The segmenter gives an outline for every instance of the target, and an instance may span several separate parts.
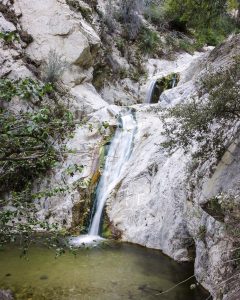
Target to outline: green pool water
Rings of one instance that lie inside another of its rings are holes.
[[[158,295],[161,291],[166,290],[181,281],[187,278],[193,274],[193,264],[178,264],[167,257],[160,252],[133,245],[121,243],[117,243],[103,248],[88,249],[81,249],[77,251],[76,258],[73,254],[67,253],[56,259],[54,251],[48,249],[35,246],[29,250],[28,260],[19,257],[20,251],[15,247],[9,247],[0,253],[0,288],[11,289],[14,293],[16,299],[33,300],[67,300],[100,300],[131,299],[135,300],[144,299],[149,300],[153,299],[182,300],[204,300],[208,296],[202,288],[198,287],[194,290],[190,290],[190,285],[194,283],[194,279],[174,289],[170,292],[162,295]]]

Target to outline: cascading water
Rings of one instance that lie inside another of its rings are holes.
[[[146,103],[150,104],[152,100],[153,94],[157,81],[157,79],[155,79],[150,82],[146,97]]]
[[[99,236],[100,230],[101,219],[105,203],[109,195],[119,181],[123,172],[126,163],[130,157],[137,125],[132,111],[129,110],[124,112],[120,115],[118,127],[116,131],[115,135],[112,141],[106,158],[104,170],[97,188],[96,193],[96,210],[91,222],[88,233],[87,235],[83,235],[76,238],[72,238],[69,242],[74,245],[79,245],[83,244],[90,243],[96,240],[103,239]]]

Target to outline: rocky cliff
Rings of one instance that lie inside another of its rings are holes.
[[[52,222],[57,221],[63,228],[75,230],[79,225],[83,225],[84,214],[89,213],[92,195],[101,171],[101,149],[109,140],[116,125],[116,118],[123,105],[131,106],[135,111],[138,128],[135,138],[133,151],[123,176],[109,197],[106,210],[111,223],[121,234],[122,240],[161,250],[166,254],[178,261],[194,260],[196,279],[214,294],[215,299],[238,299],[237,284],[239,276],[234,249],[238,249],[238,239],[227,228],[232,216],[231,212],[220,220],[211,209],[211,199],[224,193],[237,199],[239,176],[239,140],[232,142],[221,158],[213,165],[211,156],[201,165],[189,172],[193,162],[191,153],[186,154],[180,148],[171,155],[159,146],[164,141],[162,116],[163,110],[178,103],[190,101],[197,94],[199,77],[205,75],[207,65],[216,70],[224,65],[230,64],[233,57],[240,54],[239,44],[239,36],[234,37],[210,53],[178,54],[175,60],[160,59],[147,57],[143,63],[145,72],[137,82],[130,78],[118,78],[108,84],[100,85],[96,84],[96,79],[101,80],[98,69],[106,63],[104,41],[101,35],[101,15],[98,11],[105,11],[104,3],[77,1],[53,0],[45,1],[15,0],[1,0],[0,5],[0,32],[13,33],[17,38],[8,43],[1,39],[0,57],[1,65],[0,76],[4,78],[16,79],[29,77],[42,79],[50,51],[56,51],[66,62],[66,67],[58,85],[65,91],[64,100],[68,102],[77,122],[82,116],[88,121],[83,125],[77,126],[72,138],[67,141],[67,148],[73,150],[64,156],[58,166],[52,169],[43,180],[36,182],[35,188],[37,192],[59,186],[69,187],[60,194],[40,199],[37,203],[39,219],[47,218]],[[166,91],[161,95],[160,103],[154,105],[136,104],[145,102],[145,96],[150,80],[160,78],[174,72],[180,74],[180,81],[177,87]],[[112,68],[121,66],[128,69],[132,66],[115,49],[108,59]],[[72,165],[84,165],[83,172],[66,173],[66,169]],[[30,109],[17,98],[9,105],[16,109]],[[111,72],[107,68],[102,72]],[[104,55],[104,63],[100,61]]]

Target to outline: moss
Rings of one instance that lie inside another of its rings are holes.
[[[225,221],[224,220],[224,211],[222,209],[221,205],[216,197],[214,197],[210,199],[209,200],[206,204],[202,206],[203,210],[207,212],[208,214],[212,216],[217,220],[221,222]]]
[[[105,210],[102,224],[102,231],[101,233],[102,237],[109,239],[113,239],[116,240],[120,239],[122,234],[120,230],[117,229],[109,219],[108,215],[107,214]]]

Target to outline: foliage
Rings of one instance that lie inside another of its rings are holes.
[[[123,57],[125,53],[125,42],[122,38],[118,38],[116,41],[116,46],[117,48],[120,52]]]
[[[66,111],[47,106],[42,108],[35,112],[29,112],[16,114],[9,111],[2,111],[0,114],[0,135],[1,139],[0,152],[0,185],[2,190],[11,188],[12,189],[21,190],[30,181],[42,174],[48,169],[55,164],[58,159],[60,150],[55,147],[60,141],[61,137],[69,130],[72,128],[73,124],[72,116]]]
[[[48,83],[44,84],[30,78],[15,81],[8,79],[0,79],[0,97],[3,102],[9,102],[8,105],[2,105],[0,112],[0,225],[0,246],[10,242],[18,241],[22,247],[23,254],[25,254],[29,245],[36,239],[34,230],[46,231],[50,235],[48,243],[55,247],[58,254],[62,251],[58,240],[59,232],[58,224],[51,224],[47,221],[40,221],[36,215],[36,203],[34,202],[43,197],[50,197],[59,193],[67,192],[68,187],[56,187],[50,191],[43,191],[36,194],[32,194],[33,183],[44,174],[62,158],[66,150],[63,140],[66,136],[74,127],[74,123],[72,115],[66,107],[56,102],[55,92],[52,84]],[[31,109],[25,110],[14,110],[11,101],[15,96],[30,101],[35,100]],[[75,172],[81,172],[81,167],[75,166],[71,170],[70,165],[67,171],[70,176]],[[4,199],[7,192],[7,200]]]
[[[0,39],[2,39],[6,44],[10,44],[15,40],[17,40],[17,36],[15,32],[0,32]]]
[[[140,48],[143,53],[153,54],[158,48],[160,44],[160,40],[158,35],[157,32],[145,28],[142,32],[139,38]]]
[[[199,230],[197,236],[201,241],[205,242],[206,232],[207,234],[207,229],[205,225],[201,225],[199,228]]]
[[[201,79],[198,97],[187,103],[179,104],[172,108],[168,109],[167,113],[163,117],[165,128],[164,133],[168,139],[161,145],[173,151],[179,147],[183,147],[186,151],[197,142],[200,145],[199,156],[211,152],[215,153],[218,158],[222,156],[226,144],[232,141],[235,136],[225,136],[224,131],[227,121],[232,125],[240,118],[240,105],[239,101],[240,93],[240,89],[238,84],[240,77],[239,57],[235,57],[233,63],[226,68],[222,68],[216,72],[209,70]],[[213,124],[215,125],[215,131],[214,136],[210,137]],[[208,99],[203,96],[208,94]]]
[[[68,65],[66,61],[63,57],[63,56],[59,54],[54,50],[50,50],[46,63],[43,70],[43,79],[45,82],[54,83],[58,81]]]
[[[0,249],[4,247],[4,245],[12,243],[17,243],[20,247],[21,251],[21,255],[26,255],[28,251],[29,246],[33,243],[40,242],[45,244],[45,242],[48,247],[52,247],[56,249],[56,254],[57,256],[63,251],[61,241],[62,234],[59,229],[59,225],[55,223],[50,224],[48,221],[44,221],[40,220],[36,217],[37,213],[36,206],[33,202],[33,198],[31,192],[28,187],[27,189],[21,192],[13,192],[7,202],[3,200],[0,200]],[[35,231],[46,231],[49,237],[45,238],[41,235],[37,235]]]
[[[235,30],[235,25],[232,20],[228,12],[227,0],[223,0],[211,1],[205,0],[201,1],[193,0],[182,1],[178,0],[166,0],[164,8],[165,10],[165,17],[169,22],[170,26],[174,29],[187,32],[187,31],[191,31],[197,39],[198,45],[201,46],[206,43],[208,44],[215,45],[222,41],[228,34]]]
[[[146,3],[144,11],[144,17],[150,22],[159,27],[164,27],[166,22],[164,14],[164,9],[162,4],[160,3],[153,2],[151,1],[150,3]]]
[[[30,78],[24,78],[26,79],[22,79],[14,81],[9,79],[0,79],[0,99],[3,100],[7,101],[11,101],[13,97],[17,96],[23,99],[29,100],[33,98],[37,99],[41,99],[47,94],[52,92],[53,91],[53,87],[51,84],[47,83],[48,84],[43,84]]]

